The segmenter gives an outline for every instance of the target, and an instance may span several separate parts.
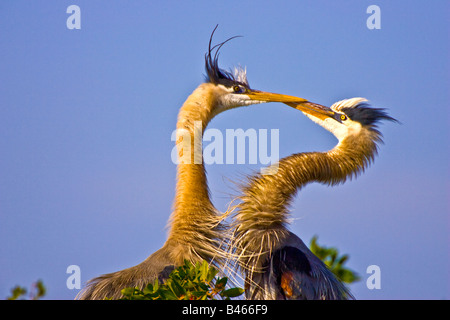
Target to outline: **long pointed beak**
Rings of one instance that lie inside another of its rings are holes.
[[[250,99],[259,101],[264,102],[279,102],[286,103],[291,102],[296,103],[307,102],[308,100],[301,98],[298,97],[281,94],[267,92],[255,90],[251,90],[245,93]]]
[[[327,118],[334,118],[335,114],[335,113],[331,108],[318,104],[308,101],[297,103],[293,102],[289,102],[285,103],[289,106],[301,111],[304,113],[311,115],[322,120],[324,120]]]
[[[318,104],[311,102],[306,99],[298,97],[281,94],[266,92],[256,90],[252,90],[246,93],[250,99],[259,101],[264,102],[279,102],[284,103],[289,106],[298,110],[316,117],[322,119],[322,120],[329,117],[334,117],[335,113],[328,107]]]

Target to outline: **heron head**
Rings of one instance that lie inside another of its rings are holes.
[[[335,135],[340,140],[352,135],[356,135],[360,134],[362,130],[379,134],[377,130],[377,126],[380,121],[386,120],[396,122],[397,120],[391,117],[381,108],[374,108],[369,106],[365,98],[350,98],[335,103],[330,107],[324,106],[310,102],[294,103],[289,103],[290,106],[300,110],[312,120],[320,125]]]
[[[219,113],[226,110],[237,107],[269,102],[284,102],[282,103],[294,102],[298,103],[308,101],[302,98],[286,95],[267,92],[251,89],[247,79],[246,69],[241,67],[237,68],[232,72],[221,69],[218,64],[219,50],[225,43],[237,37],[230,38],[225,41],[214,46],[211,46],[213,35],[217,27],[217,25],[210,38],[208,51],[205,56],[205,65],[206,73],[205,82],[213,85],[211,88],[214,92],[216,102],[215,109],[215,114]]]

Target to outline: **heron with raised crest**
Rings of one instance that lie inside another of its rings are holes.
[[[101,299],[108,298],[117,299],[122,296],[121,290],[127,287],[134,287],[143,288],[157,279],[161,282],[165,280],[174,268],[183,264],[185,260],[194,262],[205,260],[219,267],[226,256],[228,250],[223,248],[225,242],[223,217],[211,202],[204,165],[201,159],[194,162],[194,157],[202,157],[201,153],[195,152],[198,148],[194,143],[195,123],[201,122],[201,133],[203,133],[209,122],[220,113],[234,108],[269,102],[302,103],[305,99],[292,96],[260,91],[250,88],[247,78],[245,69],[237,68],[234,73],[220,69],[218,63],[219,51],[223,45],[234,37],[212,47],[212,39],[217,25],[210,38],[208,50],[205,57],[206,80],[194,90],[184,103],[179,111],[176,129],[188,134],[191,139],[183,139],[184,134],[177,138],[177,149],[180,157],[184,159],[177,166],[177,172],[176,191],[173,209],[169,220],[168,237],[163,246],[138,265],[119,271],[102,275],[89,281],[77,298],[82,299]],[[190,148],[186,148],[186,140],[190,144]],[[189,150],[187,157],[184,150]]]
[[[239,197],[240,203],[236,204],[231,239],[232,258],[237,260],[236,264],[245,279],[245,293],[247,299],[297,300],[302,299],[348,299],[353,297],[349,291],[332,273],[321,260],[312,253],[299,237],[288,230],[289,207],[296,193],[308,183],[316,182],[332,186],[343,183],[348,179],[354,177],[363,172],[372,161],[377,153],[377,146],[382,140],[382,135],[378,129],[378,125],[382,120],[397,121],[386,113],[384,109],[370,107],[365,98],[353,98],[340,101],[328,107],[310,102],[287,102],[287,104],[302,111],[306,116],[333,134],[338,140],[338,144],[332,149],[326,152],[311,152],[294,154],[280,160],[275,166],[274,174],[266,175],[258,174],[251,176],[243,186]]]

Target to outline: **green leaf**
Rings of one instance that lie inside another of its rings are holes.
[[[186,294],[186,292],[182,286],[176,281],[168,281],[167,284],[171,290],[174,294],[175,296],[179,297]]]
[[[197,284],[199,285],[198,286],[203,290],[207,291],[211,288],[210,287],[208,284],[201,282]]]
[[[154,289],[154,288],[152,284],[148,284],[143,290],[143,294],[147,295],[149,294],[153,294],[155,290]]]
[[[38,280],[34,285],[37,291],[35,295],[31,298],[34,300],[37,300],[42,297],[46,294],[46,289],[42,281],[43,280]]]
[[[11,290],[11,296],[6,299],[11,300],[16,300],[23,295],[25,295],[27,293],[27,289],[23,287],[17,286],[12,289]]]
[[[337,262],[336,261],[337,265],[341,266],[342,265],[349,259],[349,256],[348,255],[343,255]]]
[[[201,297],[205,295],[206,295],[207,292],[205,291],[192,291],[191,294],[196,297]]]
[[[224,291],[223,291],[222,295],[225,297],[230,297],[230,298],[239,296],[243,294],[244,293],[244,289],[240,288],[231,288]]]
[[[219,271],[213,267],[209,267],[208,270],[208,272],[206,280],[208,282],[212,282],[215,277]]]
[[[228,279],[227,277],[223,277],[223,278],[218,279],[215,284],[215,288],[221,290],[219,289],[224,289],[227,283]]]
[[[208,263],[205,261],[203,261],[200,267],[200,280],[203,281],[207,281],[208,277]]]
[[[128,297],[133,296],[136,289],[137,288],[131,287],[127,287],[129,288],[125,288],[121,290],[122,295]]]
[[[155,279],[155,281],[153,285],[153,290],[155,291],[159,290],[159,283],[158,279]]]
[[[164,291],[162,295],[161,296],[162,300],[178,300],[178,297],[175,295],[170,291]]]

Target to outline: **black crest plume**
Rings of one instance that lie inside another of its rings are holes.
[[[238,84],[248,87],[248,83],[246,81],[244,82],[238,81],[232,73],[219,68],[218,61],[219,56],[219,52],[222,46],[229,41],[240,36],[234,36],[212,47],[212,39],[215,32],[218,26],[217,24],[210,37],[208,51],[205,55],[205,61],[206,77],[205,81],[215,84],[220,84],[224,85],[228,87]]]
[[[397,122],[399,121],[388,115],[384,108],[374,108],[370,107],[367,103],[359,103],[358,105],[352,108],[342,108],[341,110],[352,120],[360,122],[362,125],[376,127],[379,122],[384,120],[388,121]]]

